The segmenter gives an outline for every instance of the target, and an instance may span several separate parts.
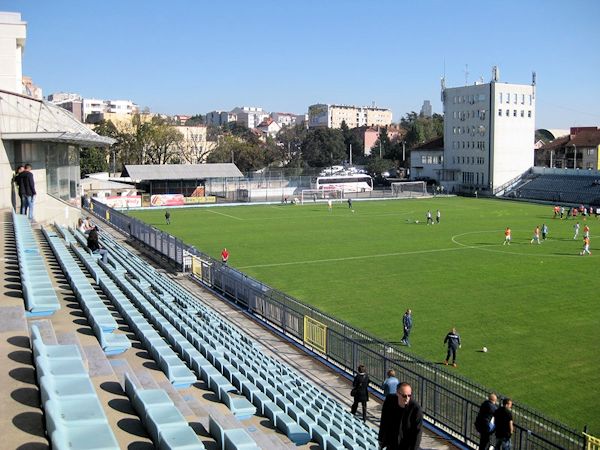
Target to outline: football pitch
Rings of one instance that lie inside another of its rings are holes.
[[[133,211],[129,214],[166,231],[218,259],[223,246],[230,250],[229,264],[265,283],[390,342],[398,343],[402,336],[402,316],[407,307],[413,310],[414,326],[408,351],[434,362],[443,362],[445,355],[444,335],[455,325],[464,342],[458,354],[456,372],[533,407],[576,428],[588,425],[592,434],[600,435],[600,415],[596,411],[595,395],[600,385],[600,306],[598,274],[600,267],[600,221],[593,217],[582,222],[579,237],[573,240],[575,219],[553,219],[552,206],[496,200],[463,198],[425,199],[354,202],[354,213],[346,203],[335,203],[331,213],[324,204],[249,206],[171,209],[171,225],[165,225],[164,210]],[[530,243],[535,226],[545,223],[549,229],[548,239],[539,245]],[[592,255],[580,256],[584,223],[590,225]],[[435,221],[436,209],[442,211],[440,224],[426,225],[426,212],[430,209]],[[512,228],[512,245],[503,245],[505,227]]]

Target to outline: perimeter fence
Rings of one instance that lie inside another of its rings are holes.
[[[257,319],[275,328],[351,376],[358,365],[363,363],[368,369],[373,391],[382,396],[381,386],[389,369],[394,369],[399,379],[412,385],[415,398],[423,407],[426,417],[432,424],[470,446],[475,446],[479,439],[474,423],[481,403],[486,399],[490,389],[449,371],[444,366],[414,356],[391,344],[387,343],[263,283],[217,260],[180,240],[137,219],[126,215],[92,199],[90,210],[96,217],[116,228],[134,241],[148,247],[182,271],[190,272],[195,279],[243,307]],[[590,437],[523,404],[513,403],[515,429],[512,445],[516,450],[577,450],[589,448]]]

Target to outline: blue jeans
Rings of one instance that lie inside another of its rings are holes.
[[[33,215],[34,205],[35,195],[33,196],[26,196],[26,211],[28,215],[29,220],[33,221]]]
[[[25,195],[21,195],[19,196],[20,200],[20,214],[24,214],[23,215],[27,213],[27,198]]]
[[[496,444],[495,449],[498,450],[510,450],[511,448],[511,439],[509,438],[497,438],[496,440]]]
[[[102,249],[97,250],[93,251],[93,254],[98,254],[102,257],[102,261],[105,263],[107,263],[108,256],[108,252],[107,250],[102,248]]]

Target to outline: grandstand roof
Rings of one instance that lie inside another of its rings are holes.
[[[5,140],[21,140],[68,143],[88,147],[107,147],[116,142],[114,139],[97,134],[75,119],[72,113],[62,108],[48,102],[23,95],[0,90],[0,139]]]
[[[99,179],[95,178],[85,178],[80,181],[81,186],[84,190],[89,191],[102,190],[135,189],[135,186],[128,184],[106,180]]]
[[[193,165],[181,164],[155,165],[126,165],[123,174],[124,177],[130,177],[133,181],[137,182],[145,180],[192,180],[212,178],[239,178],[244,176],[234,163],[213,163],[211,164],[197,164]]]

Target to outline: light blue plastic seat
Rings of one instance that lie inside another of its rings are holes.
[[[169,405],[153,405],[145,410],[145,423],[151,437],[154,442],[158,442],[159,433],[162,428],[168,427],[174,425],[187,425],[187,422],[177,408],[172,403]]]
[[[245,430],[241,429],[228,429],[224,431],[224,441],[223,446],[225,450],[260,450],[255,442]]]
[[[60,428],[51,433],[51,438],[52,448],[58,450],[68,449],[87,450],[120,450],[118,443],[108,423],[100,423],[81,424],[72,428]]]
[[[60,399],[70,397],[77,397],[89,395],[95,396],[96,392],[88,376],[84,375],[64,377],[54,377],[50,375],[45,375],[40,378],[39,383],[41,394],[42,405],[51,398]]]
[[[219,396],[221,400],[229,409],[239,420],[243,420],[253,416],[256,412],[256,407],[245,398],[226,391],[224,388],[219,388]]]
[[[186,424],[187,425],[174,425],[161,428],[159,435],[157,447],[161,450],[200,450],[205,449],[205,447],[190,426]]]

